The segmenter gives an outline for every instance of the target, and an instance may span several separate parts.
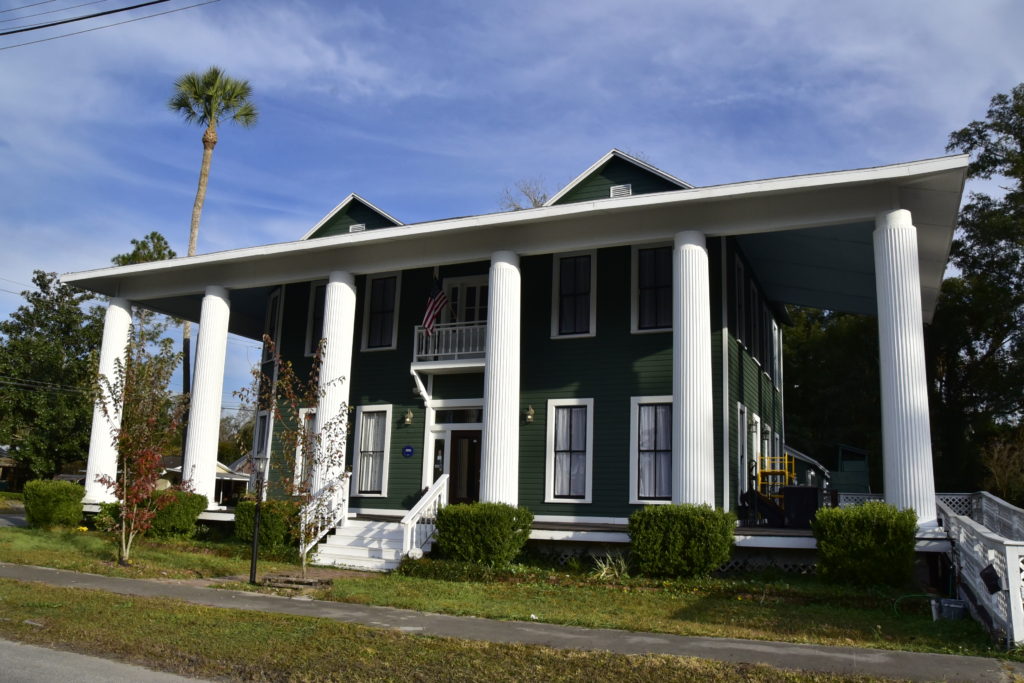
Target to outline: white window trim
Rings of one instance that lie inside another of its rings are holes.
[[[294,458],[294,465],[292,481],[292,495],[299,495],[301,492],[301,484],[302,474],[306,456],[303,451],[304,435],[301,430],[305,428],[305,421],[308,414],[316,414],[316,407],[299,408],[298,419],[300,427],[299,438],[296,443]],[[312,479],[313,474],[311,470],[310,475]]]
[[[313,319],[315,307],[317,288],[323,286],[325,289],[324,294],[326,297],[326,285],[328,281],[324,280],[316,281],[310,283],[310,288],[307,315],[306,337],[305,342],[305,357],[311,357],[315,356],[316,349],[312,338],[313,334]],[[317,344],[321,340],[315,340]],[[326,300],[325,302],[325,311],[326,309]]]
[[[399,306],[401,298],[401,291],[402,275],[401,271],[378,273],[366,276],[365,285],[362,328],[362,340],[361,351],[366,352],[371,352],[395,350],[397,346],[397,337],[399,325]],[[395,288],[394,315],[391,344],[387,346],[368,348],[368,324],[370,312],[370,300],[373,280],[387,278],[396,277]]]
[[[749,428],[748,421],[749,411],[743,403],[737,401],[737,483],[737,505],[749,488],[750,460],[749,443]]]
[[[638,263],[638,251],[666,247],[672,248],[672,243],[654,243],[656,244],[633,245],[631,249],[631,283],[630,298],[631,320],[631,334],[648,334],[669,333],[673,331],[671,325],[661,328],[639,329],[639,286]]]
[[[594,398],[568,398],[566,399],[549,399],[547,408],[545,502],[550,503],[587,504],[592,503],[593,450]],[[556,498],[554,494],[554,470],[555,420],[556,408],[568,406],[585,406],[587,410],[586,436],[587,440],[586,455],[585,493],[583,498]]]
[[[281,345],[284,301],[285,286],[279,286],[269,294],[267,301],[267,312],[264,323],[264,334],[269,335],[271,324],[270,317],[270,311],[273,310],[272,300],[277,299],[277,318],[273,327],[275,328],[277,339],[272,339],[274,343],[274,350],[278,356],[283,356]],[[273,361],[273,356],[266,358],[266,347],[261,349],[261,364],[265,363],[269,363]]]
[[[447,277],[442,281],[442,289],[451,301],[450,289],[457,287],[474,286],[480,287],[485,286],[489,288],[489,278],[487,274]],[[449,304],[439,317],[439,321],[443,321],[451,323],[457,322],[451,319],[452,305]],[[480,321],[475,322],[486,324],[489,320],[490,312],[488,309],[488,320]],[[460,301],[458,306],[462,307],[464,302]],[[461,314],[461,311],[456,313]]]
[[[353,432],[351,489],[351,496],[363,498],[383,498],[387,497],[389,471],[391,448],[392,418],[392,404],[377,404],[356,407],[355,416],[355,424]],[[358,491],[360,468],[359,446],[361,442],[362,418],[363,412],[381,412],[385,412],[385,427],[383,467],[381,486],[381,493],[362,493]]]
[[[666,403],[672,405],[673,395],[661,395],[659,396],[638,396],[630,398],[630,491],[629,500],[630,504],[645,505],[671,504],[673,496],[666,500],[640,498],[638,494],[639,470],[639,407],[642,405]]]
[[[596,337],[597,289],[597,250],[583,250],[554,254],[552,263],[551,308],[551,339],[570,339]],[[560,274],[560,263],[562,258],[569,258],[579,256],[590,256],[590,296],[589,329],[588,333],[574,334],[559,334]]]

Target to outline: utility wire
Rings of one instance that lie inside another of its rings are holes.
[[[59,9],[24,15],[14,18],[0,20],[0,23],[6,23],[43,15],[62,12],[81,7],[91,5],[98,4],[109,1],[107,0],[92,0],[91,2],[87,2]]]
[[[0,13],[5,13],[19,10],[50,3],[56,0],[43,0],[43,1],[17,7],[4,10],[0,10]]]
[[[2,47],[0,47],[0,51],[36,44],[73,36],[143,20],[178,12],[205,5],[212,4],[221,0],[207,0],[205,1],[175,9],[135,18],[92,28],[51,37]]]
[[[126,7],[114,9],[77,17],[12,29],[4,32],[0,32],[0,36],[4,36],[42,29],[85,20],[118,13],[153,5],[167,2],[170,0],[150,0],[146,2]]]
[[[5,375],[0,375],[0,381],[6,380],[21,383],[29,383],[43,386],[79,391],[84,390],[80,387],[76,387],[71,385],[66,385],[50,382],[17,377]]]

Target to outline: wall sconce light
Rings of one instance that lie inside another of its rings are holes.
[[[407,409],[406,413],[405,413],[403,421],[405,425],[411,425],[413,421],[414,415],[411,409]]]
[[[532,405],[528,405],[528,407],[525,413],[525,422],[529,424],[534,422],[535,411]]]

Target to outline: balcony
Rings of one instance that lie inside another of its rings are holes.
[[[483,368],[485,356],[487,326],[484,321],[471,323],[450,323],[434,325],[433,334],[428,334],[422,326],[416,326],[415,331],[413,365],[415,369],[431,371],[438,373],[451,372],[465,372]]]

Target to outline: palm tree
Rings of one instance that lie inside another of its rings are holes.
[[[218,67],[212,66],[204,73],[191,72],[182,76],[175,82],[174,93],[168,103],[169,109],[182,115],[186,123],[195,124],[206,128],[202,137],[203,154],[198,186],[192,214],[187,256],[195,255],[200,219],[206,193],[213,150],[218,141],[217,126],[222,121],[230,121],[247,128],[255,124],[258,117],[257,109],[250,100],[252,89],[248,81],[234,79],[228,76]],[[183,383],[186,394],[190,389],[189,370],[190,323],[186,322],[183,327],[183,352],[184,358]]]

